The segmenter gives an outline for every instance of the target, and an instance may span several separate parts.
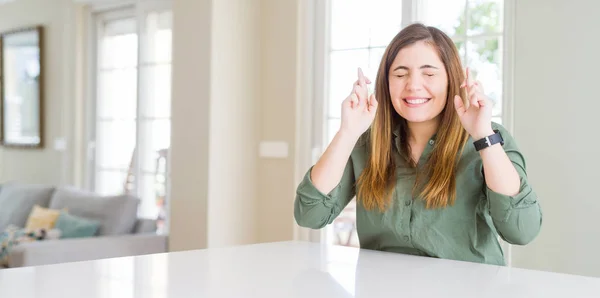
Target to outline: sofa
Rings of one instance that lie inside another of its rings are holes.
[[[140,202],[138,198],[125,195],[115,196],[103,196],[71,187],[61,187],[10,182],[0,185],[0,233],[10,226],[24,227],[32,210],[36,205],[54,210],[65,210],[70,214],[99,222],[99,227],[93,236],[82,238],[63,238],[22,243],[14,246],[8,253],[8,268],[42,265],[109,258],[167,252],[167,236],[157,234],[157,225],[155,220],[151,219],[138,218],[137,211]]]

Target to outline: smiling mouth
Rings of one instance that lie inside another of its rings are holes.
[[[422,105],[430,101],[432,99],[430,98],[403,98],[403,100],[407,105],[412,106],[417,106]]]

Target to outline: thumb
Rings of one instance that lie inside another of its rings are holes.
[[[454,100],[454,102],[455,108],[459,116],[460,117],[461,117],[465,114],[466,110],[462,99],[459,95],[455,95]]]
[[[377,109],[378,103],[376,99],[375,95],[374,93],[370,95],[369,100],[369,111],[376,111]]]

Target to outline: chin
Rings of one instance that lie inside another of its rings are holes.
[[[404,114],[406,115],[401,115],[407,122],[416,123],[421,123],[430,121],[436,118],[429,115],[420,115],[408,114]]]

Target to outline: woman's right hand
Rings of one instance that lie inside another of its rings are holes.
[[[367,84],[372,83],[369,79],[365,77],[360,67],[358,70],[358,80],[353,85],[352,93],[344,100],[342,104],[341,123],[340,132],[351,136],[357,139],[369,128],[374,119],[377,109],[378,104],[374,94],[368,95],[368,91]]]
[[[362,71],[359,67],[358,72],[358,80],[353,86],[352,93],[343,101],[342,108],[342,116],[340,129],[310,172],[312,183],[321,193],[330,193],[340,182],[342,178],[349,159],[358,139],[369,127],[374,119],[377,108],[377,102],[372,94],[369,99],[367,85],[371,83],[369,79],[364,76]]]

